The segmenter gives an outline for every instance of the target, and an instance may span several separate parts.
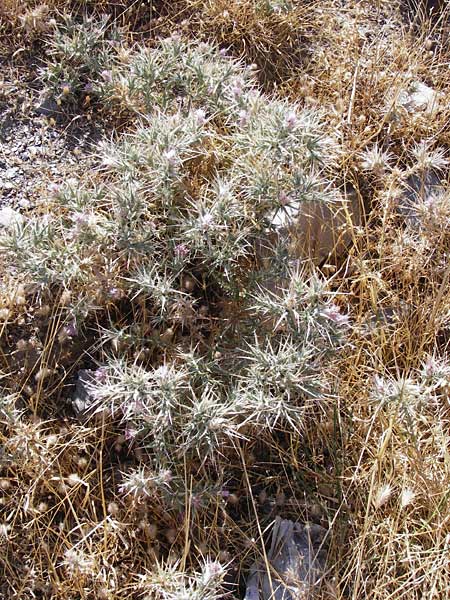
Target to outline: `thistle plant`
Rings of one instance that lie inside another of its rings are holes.
[[[323,133],[322,116],[285,101],[270,99],[257,90],[254,72],[233,59],[222,56],[212,45],[188,43],[175,36],[152,48],[129,53],[126,65],[118,62],[104,91],[113,97],[119,81],[138,110],[145,110],[134,130],[98,147],[100,166],[93,189],[70,182],[50,199],[57,209],[44,222],[34,219],[5,236],[1,244],[18,269],[43,288],[58,285],[71,292],[76,304],[67,306],[67,315],[78,328],[82,308],[94,299],[98,309],[126,298],[134,308],[135,324],[102,326],[100,347],[106,351],[97,380],[90,383],[91,409],[120,420],[129,437],[142,443],[168,465],[177,457],[176,444],[193,457],[198,452],[211,458],[221,447],[230,447],[248,424],[269,431],[283,426],[299,433],[309,408],[326,394],[328,387],[323,374],[325,357],[330,358],[344,345],[349,322],[328,293],[326,281],[285,268],[291,263],[288,234],[280,225],[278,212],[287,211],[292,226],[303,202],[333,202],[333,194],[329,191],[335,157],[334,143]],[[217,336],[227,349],[225,367],[204,360],[213,341],[209,301],[212,294],[235,303],[242,316],[237,327],[229,327],[226,320],[216,319]],[[181,350],[181,337],[191,335],[191,342]],[[255,322],[261,324],[259,336],[254,337]],[[259,251],[264,244],[268,248],[264,260]],[[267,285],[270,280],[278,282],[271,291]],[[75,41],[82,34],[74,25]],[[103,63],[103,45],[97,64]]]
[[[429,358],[418,372],[408,377],[395,377],[384,378],[379,376],[375,377],[372,394],[375,401],[390,414],[397,418],[408,433],[415,439],[417,426],[420,422],[420,416],[422,411],[436,405],[446,397],[450,373],[447,363]]]
[[[154,85],[147,79],[141,85],[157,94],[159,86],[167,96],[162,100],[156,96],[146,110],[152,116],[143,118],[134,131],[115,141],[100,145],[99,158],[111,184],[107,187],[98,184],[92,191],[74,189],[71,184],[54,196],[53,202],[65,208],[60,214],[49,217],[47,225],[32,222],[9,238],[3,246],[30,275],[46,285],[53,279],[68,288],[83,286],[95,275],[104,296],[108,296],[105,289],[128,287],[136,294],[141,281],[143,293],[150,290],[142,278],[174,282],[188,269],[204,271],[210,280],[237,293],[243,265],[255,259],[255,245],[270,232],[278,230],[277,213],[287,210],[293,223],[303,202],[333,202],[327,181],[334,163],[334,146],[322,131],[321,117],[289,103],[269,99],[257,91],[254,75],[238,61],[221,56],[213,46],[191,44],[174,37],[160,43],[159,47],[145,51],[146,60],[159,66]],[[138,52],[128,58],[132,62],[145,60]],[[183,262],[177,249],[183,247]],[[242,120],[243,109],[249,115]],[[35,249],[27,255],[25,248]],[[240,122],[233,121],[240,114]]]
[[[64,553],[64,559],[61,564],[70,578],[85,578],[93,575],[95,567],[95,561],[92,556],[91,556],[79,549],[71,548]]]
[[[171,425],[175,414],[178,410],[183,398],[189,391],[188,373],[183,370],[177,369],[173,366],[163,365],[155,369],[147,370],[138,364],[130,365],[124,360],[119,358],[108,361],[107,365],[97,370],[95,379],[88,385],[92,398],[92,408],[97,409],[107,407],[114,413],[120,413],[127,422],[137,415],[142,415],[142,423],[147,421],[155,433],[163,434]]]
[[[261,287],[254,295],[251,309],[254,315],[262,318],[266,325],[276,331],[288,332],[293,338],[299,340],[306,345],[310,342],[315,349],[316,355],[334,351],[344,343],[350,324],[348,318],[333,301],[333,296],[327,289],[326,281],[315,276],[308,279],[306,273],[293,269],[288,269],[279,279],[279,288],[272,290]]]
[[[125,496],[131,496],[137,500],[143,501],[156,495],[161,491],[170,493],[171,489],[170,485],[173,477],[170,471],[166,469],[162,469],[157,473],[152,472],[146,467],[139,467],[128,473],[125,473],[123,481],[119,488],[119,492]]]
[[[226,465],[240,463],[242,449],[256,438],[270,454],[276,437],[297,438],[305,433],[310,417],[334,399],[330,377],[335,359],[347,343],[349,320],[327,281],[312,270],[298,269],[290,234],[304,203],[334,204],[335,144],[325,133],[323,117],[292,102],[271,99],[258,90],[254,69],[221,54],[215,46],[188,42],[174,36],[155,45],[118,54],[104,31],[85,41],[77,23],[72,31],[65,68],[77,62],[82,43],[94,54],[75,74],[80,83],[91,76],[99,98],[135,116],[132,128],[97,146],[98,168],[81,182],[67,181],[48,199],[42,215],[1,233],[0,245],[8,269],[35,286],[37,298],[52,297],[58,301],[58,343],[73,349],[74,339],[87,333],[92,341],[90,353],[97,368],[88,380],[83,380],[86,425],[103,424],[106,448],[111,434],[113,452],[137,457],[133,465],[118,468],[116,514],[125,503],[130,521],[145,521],[150,510],[167,528],[166,541],[176,549],[180,541],[209,528],[212,505],[219,520],[236,497],[223,495],[225,485],[234,478]],[[223,569],[212,560],[191,577],[174,571],[147,574],[141,590],[151,598],[212,600],[222,596]],[[61,563],[69,575],[83,572],[83,556],[69,553]],[[157,548],[157,534],[138,524],[131,536],[148,536]],[[74,492],[89,475],[71,472]],[[186,523],[186,534],[178,535],[180,522]]]
[[[101,94],[108,72],[120,46],[121,35],[117,28],[105,18],[98,20],[87,18],[79,21],[68,15],[64,15],[48,40],[48,52],[50,59],[43,75],[50,91],[60,104],[78,101],[83,96],[89,96]]]
[[[2,0],[0,10],[7,60],[0,90],[4,106],[28,109],[19,78],[29,69],[24,41],[32,41],[32,57],[45,66],[36,81],[52,99],[37,111],[75,110],[74,133],[101,120],[110,133],[93,147],[92,168],[42,194],[37,171],[36,205],[13,224],[5,210],[1,220],[0,372],[0,492],[1,524],[0,597],[188,600],[251,597],[252,562],[302,594],[297,565],[282,574],[267,536],[274,518],[305,522],[312,542],[322,525],[330,542],[319,596],[392,598],[445,597],[448,586],[449,395],[450,391],[448,262],[450,211],[448,187],[449,55],[447,23],[449,10],[436,7],[426,24],[421,10],[409,29],[400,2],[296,2],[285,0],[178,0],[174,2],[71,2],[72,17],[60,14],[68,1]],[[2,188],[10,199],[25,192],[15,186],[33,173],[25,165]],[[57,126],[28,152],[44,165],[46,140],[64,134]],[[29,151],[8,134],[4,141],[21,154]],[[69,169],[78,174],[83,166],[70,159]],[[33,122],[16,133],[33,132]]]
[[[224,592],[223,587],[223,580],[227,570],[217,561],[207,560],[202,566],[201,570],[189,576],[180,570],[178,563],[168,566],[162,564],[157,566],[154,572],[149,573],[144,577],[141,585],[146,599],[155,598],[158,600],[218,600],[223,597]]]
[[[206,44],[194,44],[183,39],[177,35],[161,41],[157,49],[141,49],[127,57],[122,64],[118,63],[111,71],[110,80],[104,89],[105,98],[117,102],[130,110],[151,113],[157,109],[170,112],[176,104],[185,112],[193,106],[200,110],[196,115],[199,120],[209,119],[223,112],[229,105],[237,102],[236,97],[244,90],[249,90],[255,87],[254,74],[238,61],[221,57],[213,46]]]
[[[276,345],[268,341],[261,347],[257,340],[242,357],[249,365],[239,373],[233,394],[243,419],[243,426],[248,425],[270,431],[278,428],[298,432],[303,429],[304,420],[313,399],[318,400],[326,389],[319,363],[315,363],[313,348],[294,344],[290,338],[276,340]]]
[[[186,413],[187,424],[183,431],[183,450],[197,451],[205,456],[210,456],[218,453],[233,438],[238,436],[239,430],[236,418],[237,408],[236,404],[228,401],[216,390],[206,386],[200,398],[195,400],[190,408]]]

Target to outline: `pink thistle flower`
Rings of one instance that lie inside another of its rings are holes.
[[[196,121],[199,126],[203,126],[206,122],[207,121],[206,117],[206,113],[205,110],[201,109],[198,109],[195,113]]]
[[[231,88],[231,90],[235,98],[237,99],[241,97],[243,93],[242,84],[242,82],[238,81],[237,80]]]
[[[109,70],[103,70],[100,74],[105,81],[107,82],[111,82],[112,80],[112,72]]]
[[[64,331],[67,336],[69,337],[73,337],[77,336],[78,332],[75,321],[74,323],[73,321],[72,323],[64,327]]]
[[[95,372],[95,377],[96,381],[100,383],[104,383],[106,381],[107,377],[107,369],[104,367],[99,367]]]
[[[330,304],[321,311],[321,315],[338,325],[349,325],[349,319],[348,315],[343,315],[340,310],[338,306],[334,304]]]
[[[291,201],[290,197],[289,196],[286,192],[282,191],[281,191],[279,195],[279,201],[281,206],[285,207],[289,205]]]
[[[171,149],[166,152],[165,153],[164,155],[168,163],[170,169],[173,170],[176,166],[178,162],[177,152],[173,149]]]
[[[189,249],[187,245],[182,243],[180,244],[179,244],[175,247],[174,251],[176,258],[181,259],[186,258],[189,254]]]
[[[294,112],[290,112],[286,115],[285,122],[285,127],[289,130],[293,130],[296,126],[298,122],[298,120],[297,116]]]
[[[109,289],[108,292],[109,297],[115,300],[119,300],[124,297],[124,293],[122,289],[115,287],[113,287]]]
[[[131,427],[126,427],[124,432],[124,436],[126,441],[134,441],[138,433],[139,432],[135,429]]]
[[[239,120],[238,122],[241,127],[245,127],[248,124],[249,120],[249,115],[247,111],[245,110],[241,110],[239,113]]]

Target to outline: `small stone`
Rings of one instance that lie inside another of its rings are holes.
[[[438,102],[438,95],[436,91],[419,81],[414,81],[409,86],[409,87],[401,92],[398,99],[398,104],[404,108],[410,113],[423,112],[431,112],[437,108]]]
[[[60,109],[57,103],[54,99],[50,98],[45,98],[35,109],[35,113],[40,116],[53,117],[53,118],[57,117],[60,113]]]
[[[4,175],[6,178],[11,179],[15,178],[19,173],[19,168],[17,167],[12,167],[5,170]]]
[[[89,389],[89,384],[92,384],[97,381],[96,376],[96,371],[87,369],[81,369],[78,373],[75,392],[72,398],[72,406],[77,417],[80,418],[87,418],[93,414],[92,406],[94,402],[94,399]]]
[[[21,224],[24,220],[24,216],[10,207],[6,206],[0,209],[0,227],[7,228]]]

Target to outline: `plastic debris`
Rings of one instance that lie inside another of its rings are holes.
[[[267,558],[270,568],[262,560],[252,566],[246,588],[245,600],[311,600],[313,592],[318,588],[325,570],[325,544],[327,530],[318,525],[297,523],[277,517],[273,528],[271,546]]]

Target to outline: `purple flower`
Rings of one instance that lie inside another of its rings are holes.
[[[202,505],[201,496],[197,495],[193,495],[192,498],[192,507],[196,510],[198,510]]]
[[[241,84],[238,81],[236,84],[232,86],[231,90],[235,98],[237,99],[241,97],[243,92]]]
[[[279,199],[280,205],[284,207],[289,205],[291,201],[290,197],[289,196],[286,192],[282,191],[281,191],[279,195]]]
[[[107,377],[107,369],[104,367],[99,367],[95,372],[95,377],[96,381],[100,383],[104,383],[106,381]]]
[[[78,332],[75,321],[74,323],[73,321],[72,323],[64,327],[64,331],[67,336],[70,337],[75,337],[78,333]]]
[[[349,319],[348,315],[343,315],[340,311],[339,307],[335,304],[331,304],[326,307],[321,311],[321,315],[338,325],[349,325]]]
[[[429,357],[424,365],[424,373],[426,378],[431,379],[439,376],[440,374],[440,366],[437,362],[434,357]]]
[[[297,116],[295,112],[291,112],[286,115],[285,122],[285,127],[289,130],[293,130],[297,124],[298,122]]]
[[[73,219],[78,228],[88,225],[89,221],[89,216],[90,215],[85,212],[76,212],[73,217]]]
[[[171,471],[167,469],[165,469],[160,471],[159,476],[163,484],[170,484],[173,479],[173,476]]]
[[[249,115],[247,111],[245,110],[241,110],[239,113],[239,120],[238,122],[241,127],[245,127],[248,124],[249,120]]]
[[[138,415],[144,413],[144,408],[145,408],[143,403],[142,400],[138,399],[134,401],[132,405],[133,412]]]
[[[124,433],[125,440],[128,441],[134,441],[138,433],[136,429],[126,426]]]
[[[103,70],[100,74],[103,79],[108,82],[111,82],[112,80],[112,72],[109,70]]]
[[[116,287],[113,287],[108,290],[108,295],[113,299],[117,300],[121,299],[124,295],[124,293],[121,289]]]
[[[175,247],[174,251],[176,258],[181,259],[186,258],[189,254],[189,249],[187,245],[182,243],[181,243],[176,246]]]

